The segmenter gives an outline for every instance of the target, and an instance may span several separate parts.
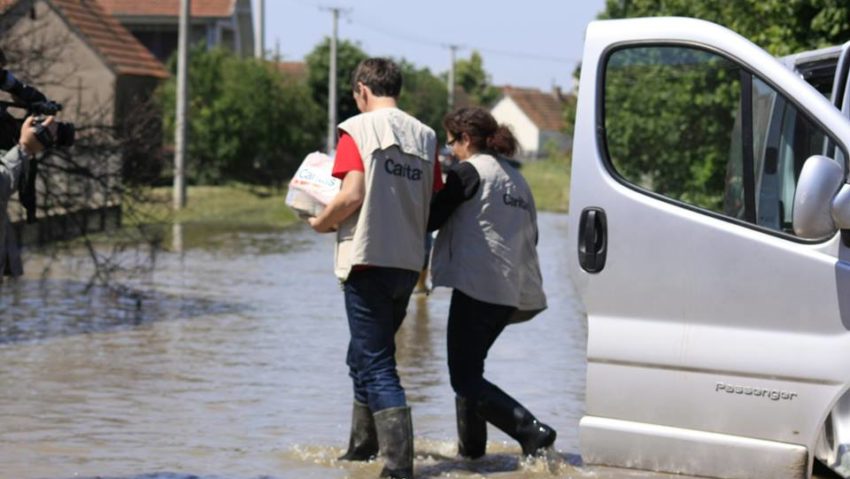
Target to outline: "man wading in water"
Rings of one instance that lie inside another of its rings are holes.
[[[342,180],[341,191],[318,216],[309,220],[312,227],[321,233],[337,230],[335,254],[335,273],[342,283],[351,337],[346,358],[355,392],[349,449],[340,459],[358,461],[370,460],[380,451],[386,461],[380,477],[413,478],[413,437],[411,415],[396,369],[394,337],[406,314],[408,302],[421,270],[430,200],[433,192],[442,186],[437,154],[437,139],[434,131],[397,107],[396,101],[401,91],[402,79],[398,66],[388,59],[370,58],[360,63],[352,75],[353,96],[361,113],[338,125],[340,136],[332,175]]]

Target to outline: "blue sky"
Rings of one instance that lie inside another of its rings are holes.
[[[339,37],[357,43],[369,55],[402,57],[421,67],[429,67],[433,73],[447,72],[450,61],[449,43],[459,45],[458,58],[468,58],[473,49],[482,53],[485,69],[491,74],[493,84],[537,88],[548,90],[555,84],[567,89],[572,87],[572,73],[581,56],[585,26],[604,8],[604,0],[526,0],[519,2],[504,2],[497,0],[432,0],[415,2],[408,0],[266,0],[266,50],[273,50],[278,46],[285,61],[299,61],[333,30],[331,13],[321,8],[336,7],[347,9],[339,23]]]

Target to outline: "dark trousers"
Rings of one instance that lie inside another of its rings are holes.
[[[516,308],[508,306],[492,304],[476,300],[456,289],[452,293],[449,315],[447,344],[448,350],[448,363],[451,385],[457,395],[476,402],[481,392],[490,383],[484,379],[484,362],[491,347],[508,323],[509,318]]]
[[[406,406],[406,398],[396,369],[395,352],[395,334],[403,321],[411,294],[418,278],[418,272],[394,268],[375,267],[351,272],[343,287],[351,339],[348,347],[347,362],[353,383],[355,400],[367,404],[373,413],[387,408]]]

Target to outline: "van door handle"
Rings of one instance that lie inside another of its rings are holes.
[[[607,222],[606,215],[603,209],[596,207],[587,207],[581,213],[579,225],[578,251],[579,265],[586,271],[590,273],[599,273],[604,267],[606,262],[607,252]]]

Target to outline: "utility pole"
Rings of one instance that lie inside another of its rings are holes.
[[[328,120],[327,143],[327,152],[330,153],[335,149],[336,143],[337,101],[337,48],[338,22],[340,13],[348,13],[349,10],[336,7],[322,7],[321,10],[332,12],[333,24],[332,35],[330,41],[329,79],[328,92]]]
[[[265,57],[265,45],[264,41],[265,35],[265,0],[257,0],[257,23],[255,33],[255,57],[262,61]]]
[[[450,50],[451,56],[451,60],[449,72],[448,77],[448,107],[451,111],[454,107],[455,73],[456,53],[460,46],[455,44],[451,44],[447,46]]]
[[[186,206],[186,189],[185,172],[187,141],[187,130],[188,62],[189,27],[191,0],[181,0],[181,6],[179,24],[178,55],[178,67],[176,113],[175,150],[174,184],[173,191],[173,206],[176,211]]]

